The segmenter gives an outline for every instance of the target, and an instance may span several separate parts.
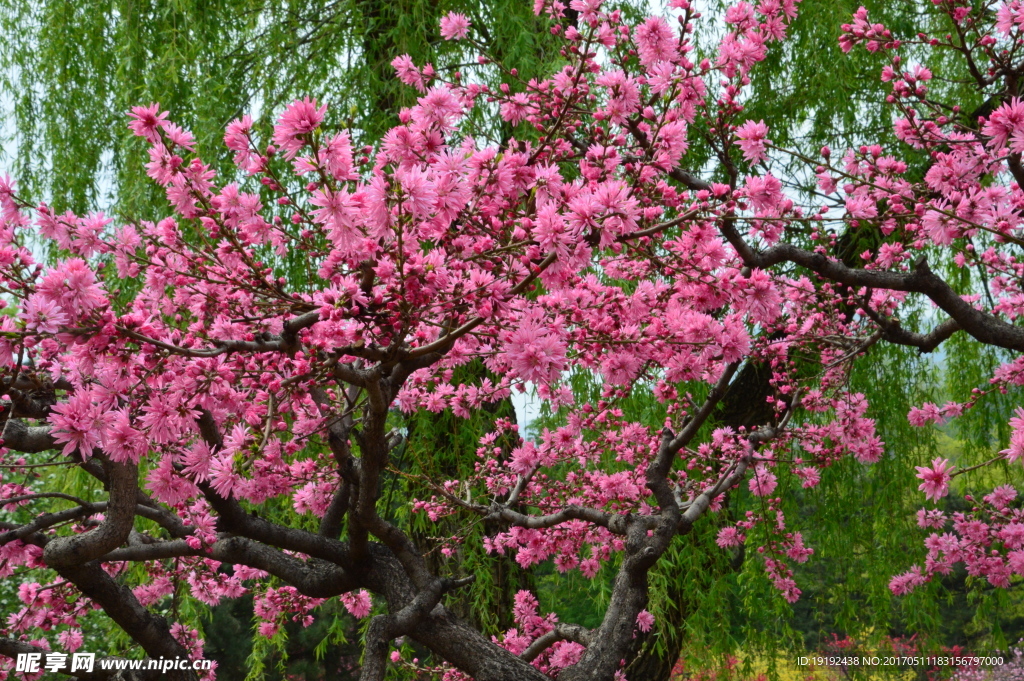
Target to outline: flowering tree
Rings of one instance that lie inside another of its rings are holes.
[[[770,170],[773,157],[795,153],[772,145],[769,124],[743,117],[748,76],[797,14],[792,0],[730,6],[717,56],[694,57],[692,34],[701,17],[686,0],[673,0],[671,14],[630,24],[598,3],[574,0],[575,25],[559,23],[564,6],[537,0],[564,41],[564,67],[547,80],[522,82],[513,68],[495,89],[398,56],[397,77],[422,95],[376,148],[354,149],[348,133],[320,129],[326,108],[306,98],[282,112],[268,146],[242,116],[224,134],[243,180],[221,183],[193,152],[193,138],[155,105],[132,109],[130,128],[149,144],[149,176],[165,189],[174,214],[157,222],[117,224],[100,212],[82,217],[26,204],[6,178],[0,185],[3,221],[0,275],[9,313],[0,321],[4,416],[0,576],[22,575],[24,608],[8,617],[0,654],[82,647],[79,622],[97,607],[152,657],[201,658],[202,640],[167,604],[181,585],[207,604],[253,592],[264,636],[335,597],[356,617],[368,617],[362,679],[383,679],[389,665],[413,664],[391,645],[406,637],[429,649],[448,679],[621,679],[621,662],[635,635],[652,627],[646,576],[672,543],[743,485],[760,503],[717,535],[722,549],[748,543],[785,599],[800,597],[790,566],[814,553],[782,517],[782,496],[795,485],[815,487],[823,470],[845,456],[869,465],[886,455],[863,398],[846,387],[849,364],[879,341],[933,350],[956,333],[1014,352],[1024,352],[1024,331],[1014,323],[1022,299],[1019,225],[1024,196],[1024,106],[1016,95],[1024,4],[942,2],[953,34],[900,41],[860,10],[842,30],[840,45],[892,55],[884,70],[900,140],[931,153],[932,167],[916,182],[898,156],[875,145],[803,160],[817,178],[817,193],[790,195]],[[491,641],[445,608],[445,595],[468,583],[432,569],[428,553],[456,551],[458,536],[420,543],[390,518],[380,490],[403,438],[399,415],[423,409],[465,416],[528,385],[564,420],[527,442],[501,419],[473,453],[476,475],[464,480],[416,479],[415,511],[495,525],[485,547],[528,566],[551,559],[558,570],[592,576],[606,562],[618,566],[608,609],[596,630],[556,620],[526,591],[516,597],[516,628]],[[1003,485],[954,518],[923,508],[920,526],[952,530],[929,538],[924,565],[892,579],[901,594],[959,563],[1000,588],[1024,573],[1024,530],[1013,487]],[[997,104],[988,118],[973,120],[929,92],[931,71],[901,66],[901,52],[947,51]],[[771,367],[770,422],[754,429],[705,427],[736,374],[749,361]],[[918,426],[955,416],[1024,381],[1024,357],[1007,363],[966,403],[923,405],[909,415]],[[885,239],[854,267],[832,256],[838,233],[877,224]],[[625,417],[617,402],[639,388],[650,390],[667,414],[658,430]],[[497,147],[478,142],[465,121],[473,108],[514,125],[518,136]],[[47,488],[49,468],[71,466],[95,480],[90,499]],[[957,470],[940,458],[919,471],[928,501],[944,497]],[[689,141],[699,134],[720,163],[711,182],[685,163]],[[569,371],[590,371],[604,382],[600,400],[579,401],[564,380]],[[301,285],[280,276],[273,263],[297,249],[311,272]],[[960,291],[929,266],[929,260],[982,274]],[[1012,443],[988,463],[1024,457],[1024,410],[1012,422]],[[35,232],[64,254],[51,266],[39,265],[26,243]],[[469,21],[454,13],[440,23],[446,40],[471,40]],[[481,359],[491,375],[473,383],[455,381],[456,368]],[[908,321],[924,300],[935,304],[920,333]],[[260,183],[276,200],[268,206],[245,183]]]

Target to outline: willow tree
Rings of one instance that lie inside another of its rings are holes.
[[[47,200],[58,210],[86,210],[113,205],[125,217],[150,217],[160,204],[158,195],[142,180],[144,160],[122,126],[121,113],[140,102],[158,101],[194,132],[199,147],[220,172],[234,172],[221,143],[225,124],[245,110],[265,129],[283,104],[299,96],[330,96],[337,104],[331,121],[352,128],[357,143],[373,141],[397,122],[398,109],[415,103],[415,97],[393,78],[392,59],[403,52],[420,62],[465,51],[463,47],[441,40],[436,22],[448,8],[486,19],[488,50],[517,64],[524,75],[538,75],[558,56],[528,5],[505,0],[440,4],[423,0],[340,0],[325,3],[302,0],[274,3],[258,0],[69,3],[7,0],[0,4],[0,23],[6,37],[0,49],[0,75],[4,93],[6,153],[28,194]]]

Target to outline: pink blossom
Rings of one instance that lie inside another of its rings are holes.
[[[771,174],[767,174],[761,177],[749,177],[745,185],[746,194],[757,211],[768,211],[775,207],[783,197],[781,182]]]
[[[1011,522],[1006,525],[996,532],[996,536],[1005,544],[1008,549],[1019,549],[1024,547],[1024,524],[1017,522]]]
[[[25,321],[25,329],[41,334],[53,334],[58,332],[62,327],[68,323],[68,318],[59,308],[56,302],[40,294],[36,294],[29,297],[18,316]]]
[[[351,139],[347,131],[342,131],[326,140],[321,151],[322,156],[326,162],[326,167],[329,173],[338,181],[349,181],[359,179],[354,167],[353,152]]]
[[[908,420],[910,424],[918,427],[923,426],[929,423],[938,423],[942,421],[941,411],[937,405],[930,403],[926,403],[919,407],[912,407],[908,415]]]
[[[525,622],[532,616],[536,614],[539,607],[539,603],[536,597],[530,592],[526,590],[519,590],[514,597],[514,605],[513,612],[515,621],[521,624]]]
[[[619,351],[608,354],[601,362],[601,372],[606,383],[614,385],[627,385],[635,379],[643,363],[642,359],[634,353],[626,351]]]
[[[806,489],[816,487],[820,482],[820,472],[817,468],[811,467],[803,467],[795,469],[796,475],[802,479],[801,486]]]
[[[1010,418],[1009,424],[1012,429],[1010,437],[1009,447],[999,452],[1005,455],[1009,461],[1013,462],[1024,459],[1024,408],[1016,407],[1014,416]]]
[[[923,575],[919,566],[914,566],[910,571],[894,577],[890,581],[889,587],[893,594],[898,595],[905,595],[917,587],[927,582],[927,578]]]
[[[250,136],[252,132],[253,122],[249,115],[243,115],[241,118],[233,120],[226,128],[224,138],[225,146],[229,149],[238,152],[246,152],[250,150]]]
[[[286,159],[292,159],[296,154],[307,142],[305,137],[320,125],[327,109],[326,105],[318,106],[316,101],[308,97],[302,100],[296,100],[287,106],[275,125],[273,139],[278,148],[283,151]]]
[[[356,206],[348,193],[342,190],[335,191],[325,188],[315,192],[310,200],[311,204],[318,207],[311,211],[311,216],[317,223],[325,225],[334,230],[339,230],[343,228],[351,228],[354,224],[354,213]]]
[[[891,36],[890,32],[881,24],[871,24],[868,20],[868,12],[862,5],[853,16],[854,22],[850,24],[845,24],[841,27],[843,32],[839,39],[840,46],[843,52],[849,52],[856,44],[863,43],[869,52],[877,52]]]
[[[66,443],[61,453],[67,457],[78,450],[83,458],[89,458],[95,448],[100,446],[106,418],[103,407],[93,401],[91,393],[84,391],[74,393],[67,401],[53,406],[48,419],[53,428],[52,434],[56,443]]]
[[[357,592],[348,592],[343,594],[339,597],[348,612],[358,619],[364,618],[370,614],[372,607],[372,601],[369,593],[364,588]]]
[[[786,553],[787,557],[796,562],[801,563],[806,562],[815,550],[804,546],[801,532],[797,532],[793,534],[792,539],[786,549]]]
[[[883,268],[891,268],[902,260],[904,249],[902,244],[897,243],[895,244],[882,244],[878,250],[878,254],[875,259],[876,264]]]
[[[961,222],[954,217],[948,214],[948,208],[944,206],[939,206],[941,210],[928,210],[922,220],[922,224],[927,234],[935,244],[944,246],[952,244],[953,240],[961,235]]]
[[[677,44],[678,40],[667,22],[661,17],[652,16],[647,18],[636,30],[635,35],[639,59],[644,66],[651,66],[660,61],[675,61],[678,57]]]
[[[451,130],[462,115],[463,111],[463,106],[449,89],[441,87],[433,87],[422,97],[418,98],[419,108],[419,114],[422,119],[441,130]]]
[[[756,323],[772,323],[782,312],[781,306],[783,300],[770,276],[764,271],[760,269],[754,269],[742,284],[740,291],[740,297],[735,306],[737,310],[747,312]]]
[[[528,381],[539,382],[551,382],[557,379],[566,366],[566,343],[554,332],[535,321],[527,319],[520,323],[517,328],[505,335],[504,346],[507,359],[513,371],[518,376]]]
[[[754,9],[749,3],[741,1],[727,8],[725,15],[725,22],[728,24],[745,24],[754,20]]]
[[[654,615],[649,612],[645,609],[638,613],[636,620],[638,629],[645,633],[650,631],[655,621]]]
[[[552,646],[552,653],[549,659],[551,667],[555,669],[563,669],[575,665],[580,659],[585,649],[581,644],[575,642],[565,641],[561,641]]]
[[[133,107],[129,113],[132,120],[128,126],[136,136],[143,137],[152,144],[159,143],[159,129],[167,125],[167,112],[161,112],[158,104],[154,103],[147,107],[141,106]]]
[[[440,29],[442,37],[446,40],[455,40],[464,39],[468,34],[470,23],[465,15],[453,12],[450,12],[440,20]]]
[[[739,75],[748,73],[753,66],[764,59],[766,55],[766,35],[753,31],[748,31],[742,34],[728,33],[719,45],[719,55],[717,62],[726,76],[733,78]]]
[[[718,533],[716,542],[720,548],[729,548],[738,546],[745,541],[745,536],[738,531],[736,527],[723,527]]]
[[[395,176],[401,184],[403,192],[403,200],[402,207],[416,217],[425,218],[430,212],[437,197],[436,191],[428,173],[416,167],[403,168],[396,171]]]
[[[596,84],[606,88],[608,95],[608,100],[604,112],[613,123],[623,123],[628,116],[638,110],[640,102],[640,90],[637,82],[623,71],[617,69],[603,72],[596,80]]]
[[[82,259],[73,258],[64,262],[47,272],[36,289],[40,295],[57,304],[65,315],[71,317],[84,315],[105,304],[107,298],[96,282],[95,274]]]
[[[1017,496],[1017,490],[1011,485],[1002,485],[994,489],[990,494],[985,496],[984,501],[990,504],[998,510],[1006,509],[1009,505]]]
[[[515,93],[510,100],[503,103],[500,109],[501,115],[504,120],[514,125],[526,119],[529,113],[529,97],[524,93]]]
[[[171,154],[161,142],[156,142],[149,150],[150,162],[146,164],[148,176],[161,185],[168,185],[174,180],[183,162],[181,157]]]
[[[84,638],[81,631],[71,630],[67,630],[62,632],[57,636],[62,648],[70,653],[73,653],[81,648],[84,642]]]
[[[1011,1],[1001,3],[997,11],[995,28],[1005,36],[1009,36],[1012,30],[1016,27],[1018,31],[1024,26],[1024,5],[1018,0],[1009,0]]]
[[[923,481],[918,489],[925,492],[927,499],[936,501],[948,494],[948,486],[951,479],[950,471],[955,467],[949,465],[949,460],[936,457],[930,467],[917,467],[917,477]]]
[[[946,524],[947,520],[945,515],[941,510],[935,509],[930,510],[920,509],[917,514],[918,522],[918,526],[922,528],[929,528],[940,529]]]
[[[149,474],[146,487],[152,492],[154,498],[159,501],[173,506],[199,494],[199,489],[190,481],[180,476],[174,471],[171,457],[165,455],[157,466]]]
[[[851,217],[858,219],[868,219],[877,217],[878,213],[874,199],[869,196],[855,196],[846,200],[846,208]]]
[[[1007,553],[1007,567],[1015,574],[1020,575],[1024,575],[1024,550],[1014,550]]]
[[[765,158],[768,129],[767,125],[762,120],[757,122],[747,121],[737,128],[736,133],[744,158],[752,164],[758,163]]]
[[[1021,99],[1014,97],[1007,102],[998,107],[991,115],[983,127],[983,133],[991,137],[991,145],[997,149],[1004,147],[1011,136],[1024,131],[1024,103]]]
[[[755,469],[755,473],[749,482],[749,488],[751,492],[757,496],[766,496],[772,493],[775,489],[777,485],[777,478],[764,464],[759,464]]]
[[[242,489],[242,481],[239,475],[235,472],[233,461],[228,457],[222,457],[213,460],[208,469],[212,488],[222,497],[229,498],[237,494]]]
[[[392,67],[396,70],[397,75],[400,81],[404,83],[415,87],[422,92],[426,92],[425,82],[419,70],[413,62],[410,56],[406,54],[395,58],[391,63]]]
[[[167,123],[164,127],[165,135],[170,148],[181,147],[189,151],[194,151],[195,140],[193,135],[188,131],[173,123]]]

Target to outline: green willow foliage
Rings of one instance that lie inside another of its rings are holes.
[[[114,204],[123,218],[152,218],[166,205],[144,173],[145,154],[126,128],[125,111],[136,104],[159,101],[175,121],[194,132],[199,154],[224,176],[234,174],[221,140],[227,122],[249,112],[265,131],[283,105],[297,97],[314,96],[332,107],[327,125],[351,127],[358,142],[371,143],[396,122],[399,107],[415,104],[416,93],[393,78],[392,58],[407,52],[419,63],[459,55],[465,47],[441,40],[437,21],[449,10],[464,11],[486,30],[483,40],[491,54],[518,67],[526,78],[545,71],[551,61],[553,44],[542,19],[533,16],[530,4],[515,0],[435,2],[431,0],[287,0],[278,3],[265,0],[99,0],[95,2],[6,0],[0,4],[0,86],[5,93],[5,164],[29,195],[49,201],[58,210],[84,211]],[[480,70],[468,56],[464,69]]]
[[[510,556],[500,557],[488,556],[483,549],[483,537],[499,529],[480,522],[466,523],[462,516],[437,523],[431,521],[422,513],[409,513],[409,493],[397,476],[392,478],[385,500],[399,522],[405,521],[418,539],[432,540],[420,545],[435,545],[429,557],[441,574],[446,572],[459,578],[475,575],[477,580],[456,597],[455,611],[487,632],[498,633],[512,626],[512,598],[518,589],[533,588],[533,580]],[[406,419],[407,437],[405,447],[396,457],[395,466],[414,476],[423,476],[433,481],[458,480],[472,476],[480,436],[493,430],[496,419],[516,420],[511,400],[506,399],[486,405],[465,420],[446,411],[439,414],[421,413]],[[453,380],[476,380],[488,374],[480,362],[457,368]],[[509,436],[503,436],[494,443],[507,453],[516,445]]]
[[[437,20],[448,11],[466,12],[488,52],[526,79],[556,68],[559,57],[545,20],[533,16],[530,0],[97,0],[0,0],[0,97],[3,170],[16,176],[27,196],[79,212],[112,206],[116,220],[150,219],[165,214],[166,200],[144,173],[145,154],[127,129],[123,111],[156,100],[197,138],[197,150],[224,178],[236,175],[221,141],[225,124],[247,112],[265,133],[285,102],[310,95],[330,105],[328,125],[351,128],[356,144],[373,144],[417,94],[394,79],[390,61],[398,54],[497,83],[502,74],[476,62],[476,50],[441,40]],[[894,599],[887,580],[923,554],[913,518],[920,503],[912,468],[940,452],[962,467],[985,459],[1006,445],[1006,418],[1019,396],[989,395],[951,431],[910,428],[906,411],[925,400],[965,399],[1000,359],[998,352],[956,335],[935,358],[880,344],[857,362],[851,381],[869,397],[888,456],[870,468],[848,460],[823,472],[820,489],[799,492],[787,510],[817,553],[796,573],[805,598],[791,608],[769,587],[756,557],[722,550],[713,543],[719,524],[742,514],[755,500],[741,490],[716,522],[711,518],[674,546],[652,576],[651,612],[656,616],[655,632],[639,639],[627,666],[634,680],[663,681],[681,653],[693,665],[714,665],[736,649],[820,648],[828,634],[928,634],[936,640],[995,646],[1007,637],[1001,629],[1021,608],[1010,594],[993,594],[960,574],[905,599]],[[836,42],[839,30],[861,3],[897,34],[910,35],[924,26],[940,29],[927,1],[804,0],[788,40],[755,69],[746,117],[770,123],[773,142],[813,157],[823,143],[838,151],[862,143],[894,143],[879,74],[883,57],[859,51],[843,56]],[[594,579],[555,580],[550,564],[526,573],[511,560],[484,556],[481,537],[495,529],[451,520],[435,524],[410,511],[410,490],[423,475],[437,481],[469,475],[478,439],[499,418],[515,418],[507,400],[468,422],[445,412],[395,420],[407,434],[382,502],[391,518],[438,542],[432,557],[456,575],[478,574],[477,583],[457,596],[456,610],[496,635],[511,625],[510,598],[519,587],[537,590],[544,610],[556,610],[563,619],[593,627],[607,597],[611,565]],[[246,608],[217,609],[213,619],[182,590],[170,607],[183,618],[206,618],[208,639],[240,668],[221,667],[221,679],[278,678],[285,672],[344,679],[336,648],[359,636],[354,622],[335,604],[325,607],[311,635],[285,628],[271,641],[240,647]],[[704,130],[685,157],[691,169],[724,177],[717,137]],[[953,76],[932,86],[953,89],[968,113],[986,104],[946,64],[930,63],[935,72]],[[642,385],[621,406],[658,428],[665,415]],[[843,259],[880,245],[880,233],[868,225],[842,236]],[[479,117],[472,122],[476,135],[501,142],[532,133]],[[782,158],[772,170],[797,191],[813,191],[813,185]],[[957,358],[943,385],[921,384],[926,364]],[[298,252],[278,263],[297,287],[311,279]],[[570,379],[580,401],[600,392],[593,376],[577,372]],[[957,271],[964,292],[979,287],[971,272]],[[701,10],[715,16],[726,6],[724,0],[706,0]],[[533,429],[556,424],[560,415],[548,413],[533,424]],[[929,159],[911,157],[913,172],[924,175]],[[621,3],[629,13],[650,10],[643,2]],[[86,482],[70,476],[66,483],[83,496]],[[441,549],[453,534],[459,539],[447,556]],[[714,59],[712,28],[703,55]],[[731,418],[722,413],[701,437]],[[921,309],[921,329],[930,322],[929,310]],[[682,386],[699,397],[705,386]],[[260,508],[268,516],[288,509]]]

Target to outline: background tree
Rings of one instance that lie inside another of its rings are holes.
[[[292,0],[284,4],[250,0],[160,3],[116,2],[77,4],[7,0],[0,7],[0,20],[9,39],[0,51],[10,125],[3,131],[11,137],[5,148],[27,194],[47,200],[60,212],[71,209],[81,212],[113,205],[122,217],[151,218],[163,208],[163,198],[145,178],[143,157],[122,124],[122,113],[141,102],[157,101],[196,136],[197,148],[220,173],[235,173],[221,141],[226,123],[247,111],[265,132],[282,106],[299,97],[332,97],[331,122],[351,129],[357,144],[374,142],[396,123],[399,108],[415,104],[415,93],[393,78],[392,59],[406,53],[419,62],[462,54],[462,46],[441,40],[437,25],[445,10],[465,11],[487,22],[482,39],[491,53],[516,65],[526,78],[545,72],[557,57],[555,44],[525,3],[502,0],[448,5],[419,1],[342,0],[327,3]]]

